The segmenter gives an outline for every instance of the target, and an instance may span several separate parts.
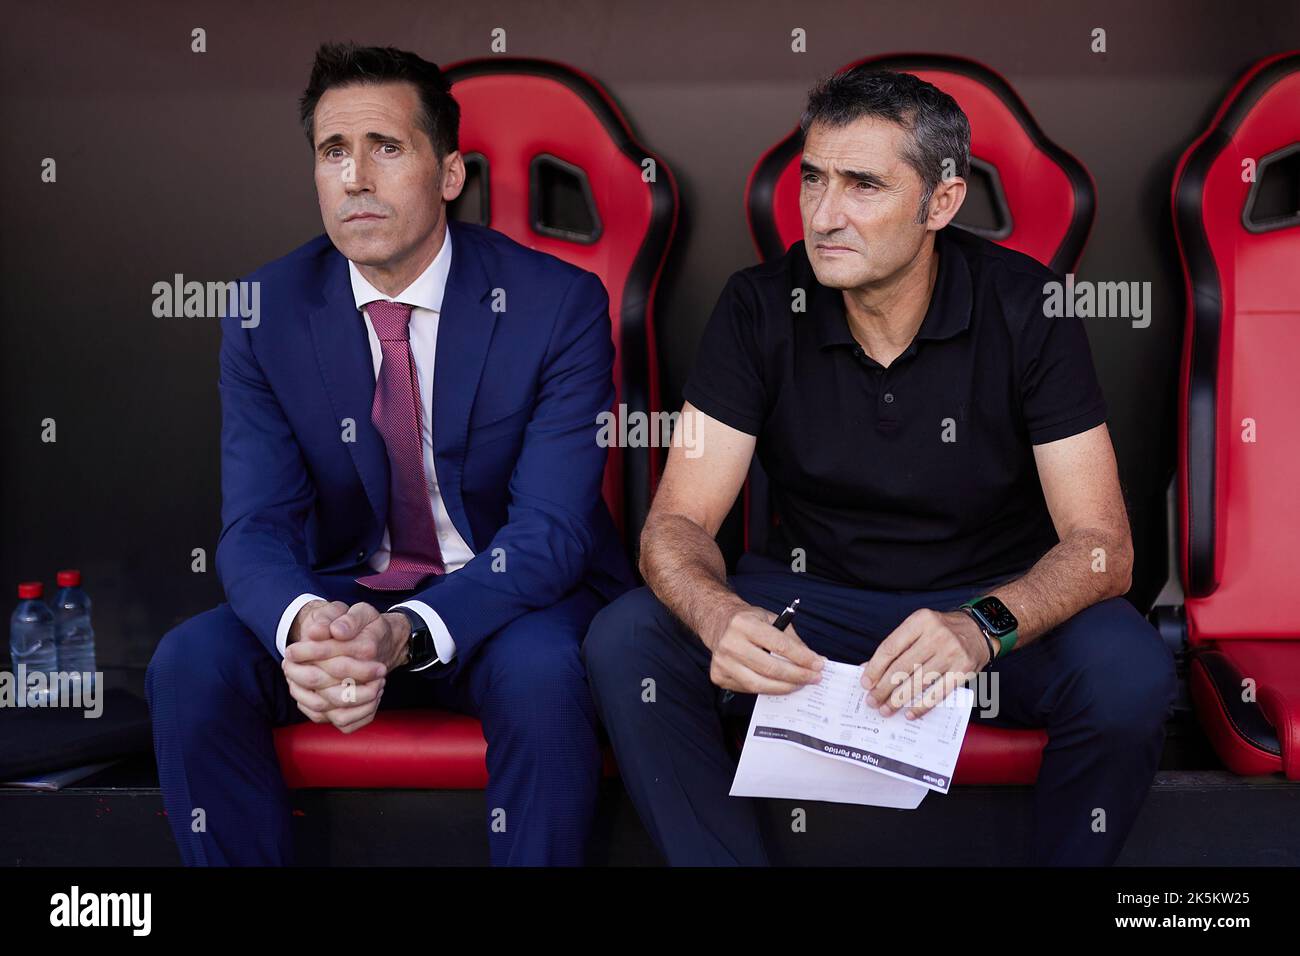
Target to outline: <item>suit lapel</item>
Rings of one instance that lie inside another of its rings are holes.
[[[452,260],[439,319],[433,388],[433,421],[432,434],[440,493],[454,524],[464,540],[477,552],[484,544],[474,541],[462,497],[463,464],[470,413],[480,382],[497,316],[489,300],[490,286],[477,235],[449,220],[448,227],[452,234]]]
[[[354,420],[354,441],[345,442],[380,526],[386,519],[389,495],[389,466],[383,440],[371,420],[376,382],[372,357],[364,320],[355,303],[346,258],[334,249],[329,257],[328,273],[322,293],[324,301],[310,313],[310,326],[319,366],[336,422],[342,436],[344,419]],[[377,537],[371,546],[378,546]]]

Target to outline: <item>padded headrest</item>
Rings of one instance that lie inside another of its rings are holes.
[[[600,276],[609,294],[614,336],[616,404],[625,403],[629,412],[659,410],[658,379],[652,316],[654,290],[675,227],[677,196],[672,173],[657,156],[636,142],[626,121],[608,94],[590,77],[561,63],[525,58],[493,58],[460,62],[446,71],[461,109],[460,147],[469,171],[466,190],[451,212],[491,227],[532,248],[547,252]],[[654,449],[613,449],[606,475],[605,497],[621,530],[639,532],[658,475],[659,459]]]
[[[968,116],[972,131],[972,174],[981,176],[992,192],[991,203],[1000,213],[996,227],[972,229],[1010,248],[1027,254],[1061,273],[1074,269],[1092,224],[1096,194],[1090,177],[1078,161],[1048,139],[1007,82],[982,64],[951,56],[908,54],[863,59],[853,64],[914,74],[951,95]],[[800,180],[799,163],[804,134],[797,128],[764,156],[752,171],[746,191],[751,233],[764,259],[776,258],[803,237],[798,200]]]
[[[1182,365],[1179,440],[1180,555],[1191,639],[1300,635],[1300,613],[1288,599],[1294,587],[1294,545],[1298,529],[1292,497],[1300,477],[1300,427],[1294,412],[1300,405],[1300,379],[1295,366],[1300,342],[1300,52],[1290,52],[1258,62],[1237,82],[1207,129],[1184,154],[1176,173],[1172,193],[1176,232],[1185,273],[1188,310]]]

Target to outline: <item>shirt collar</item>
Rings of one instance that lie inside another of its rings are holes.
[[[947,232],[953,227],[946,227],[936,233],[935,250],[939,258],[938,274],[925,316],[908,351],[914,350],[915,341],[947,339],[967,329],[970,324],[973,300],[973,290],[970,269],[962,250]],[[857,345],[848,324],[842,291],[824,287],[817,282],[805,252],[796,275],[803,271],[812,291],[809,297],[809,311],[816,327],[819,346],[824,348],[836,345]]]
[[[450,268],[452,252],[451,229],[447,229],[440,249],[431,263],[407,288],[394,297],[390,297],[378,291],[361,273],[355,263],[348,259],[348,265],[352,289],[357,309],[361,309],[366,305],[377,300],[396,301],[440,313]]]

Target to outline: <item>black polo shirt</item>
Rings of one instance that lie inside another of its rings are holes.
[[[841,292],[818,285],[801,241],[778,260],[740,271],[729,279],[705,331],[684,397],[701,411],[757,438],[756,453],[770,480],[779,523],[769,540],[768,554],[788,564],[802,547],[808,572],[850,585],[896,591],[945,589],[1018,575],[1058,542],[1037,474],[1032,447],[1079,433],[1106,421],[1106,409],[1081,320],[1044,316],[1044,284],[1061,278],[1034,260],[953,226],[936,233],[939,268],[929,307],[912,343],[886,368],[868,356],[851,335]],[[805,291],[805,311],[796,311],[798,288]]]

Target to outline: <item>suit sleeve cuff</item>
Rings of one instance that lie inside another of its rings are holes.
[[[392,606],[409,608],[421,617],[429,627],[436,652],[441,663],[449,664],[456,655],[456,645],[444,621],[433,608],[421,601],[411,600]]]
[[[276,646],[282,658],[286,655],[288,633],[299,610],[306,604],[314,600],[326,600],[317,595],[309,593],[304,593],[293,600],[284,611],[280,619],[275,638]]]

